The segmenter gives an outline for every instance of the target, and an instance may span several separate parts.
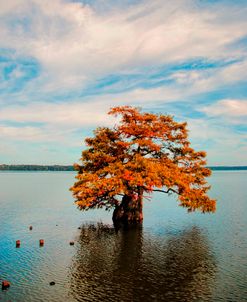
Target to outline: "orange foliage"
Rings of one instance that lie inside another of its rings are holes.
[[[161,191],[165,193],[172,192],[177,194],[181,206],[187,207],[189,212],[198,209],[203,212],[215,212],[215,200],[210,199],[207,194],[209,187],[204,177],[210,176],[211,172],[206,166],[206,152],[197,152],[189,146],[187,124],[175,122],[171,116],[158,114],[143,113],[137,108],[124,106],[112,108],[108,114],[122,117],[120,123],[112,129],[106,128],[99,128],[94,131],[94,138],[86,138],[87,149],[82,152],[81,164],[76,164],[74,168],[78,171],[77,180],[71,189],[76,200],[78,207],[85,210],[92,208],[102,207],[111,208],[119,204],[119,196],[127,195],[136,196],[142,192]]]

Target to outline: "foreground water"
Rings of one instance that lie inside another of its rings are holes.
[[[0,291],[0,301],[189,301],[247,301],[247,236],[246,171],[233,171],[229,172],[217,171],[211,178],[212,189],[210,195],[218,200],[217,213],[208,215],[197,213],[188,214],[185,209],[178,207],[174,197],[161,194],[154,194],[151,201],[146,201],[144,211],[144,223],[142,228],[134,230],[115,232],[111,224],[111,213],[102,211],[79,212],[73,204],[73,200],[68,189],[74,182],[74,174],[70,172],[28,173],[0,172],[0,281],[6,279],[11,282],[11,287],[6,291]],[[21,247],[16,249],[15,244],[16,239],[21,240]],[[39,247],[39,241],[42,237],[45,241],[44,247]],[[71,240],[76,241],[74,246],[68,245]],[[56,282],[54,286],[48,285],[52,281]],[[33,230],[29,230],[29,225],[33,225]]]

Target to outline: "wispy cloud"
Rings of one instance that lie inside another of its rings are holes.
[[[86,126],[105,125],[103,124],[109,125],[111,119],[107,117],[104,106],[102,111],[102,104],[95,102],[93,105],[89,103],[72,103],[68,104],[36,103],[30,105],[18,106],[10,106],[0,111],[0,120],[4,121],[8,121],[22,123],[42,123],[46,124],[66,127],[67,126]]]
[[[232,118],[235,117],[243,117],[247,118],[247,100],[243,100],[225,99],[226,100],[221,100],[209,106],[202,108],[201,110],[210,116],[223,116]],[[247,121],[245,118],[245,123],[247,123]]]

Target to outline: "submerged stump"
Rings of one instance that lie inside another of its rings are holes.
[[[10,282],[6,280],[5,280],[3,281],[2,282],[2,290],[7,290],[10,286]]]

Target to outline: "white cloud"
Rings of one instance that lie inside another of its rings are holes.
[[[176,81],[176,87],[180,87],[180,90],[185,89],[187,95],[195,95],[201,93],[210,92],[223,87],[237,83],[245,81],[247,74],[247,59],[240,60],[241,61],[227,65],[223,67],[217,67],[217,63],[215,68],[210,69],[195,70],[191,70],[181,71],[173,73],[170,78]]]
[[[38,142],[59,143],[66,144],[66,138],[68,138],[68,136],[72,136],[71,131],[71,130],[60,129],[56,129],[48,126],[41,127],[27,126],[18,127],[16,126],[12,126],[0,125],[0,138],[2,139],[6,139],[10,141],[23,141],[35,143]],[[72,141],[70,137],[70,142]],[[74,141],[73,144],[74,146]],[[77,144],[78,145],[79,141]]]
[[[213,104],[207,106],[200,109],[199,110],[205,113],[209,116],[214,117],[220,117],[227,118],[229,122],[241,124],[242,123],[246,124],[247,122],[247,100],[223,99]]]
[[[104,103],[102,109],[102,104],[96,102],[92,107],[92,104],[88,103],[54,104],[50,103],[34,103],[20,106],[11,106],[4,109],[0,110],[0,120],[5,121],[9,121],[23,123],[44,123],[50,125],[55,125],[58,127],[62,126],[63,128],[67,127],[71,127],[78,126],[76,127],[84,126],[107,125],[112,124],[112,119],[106,115]]]

